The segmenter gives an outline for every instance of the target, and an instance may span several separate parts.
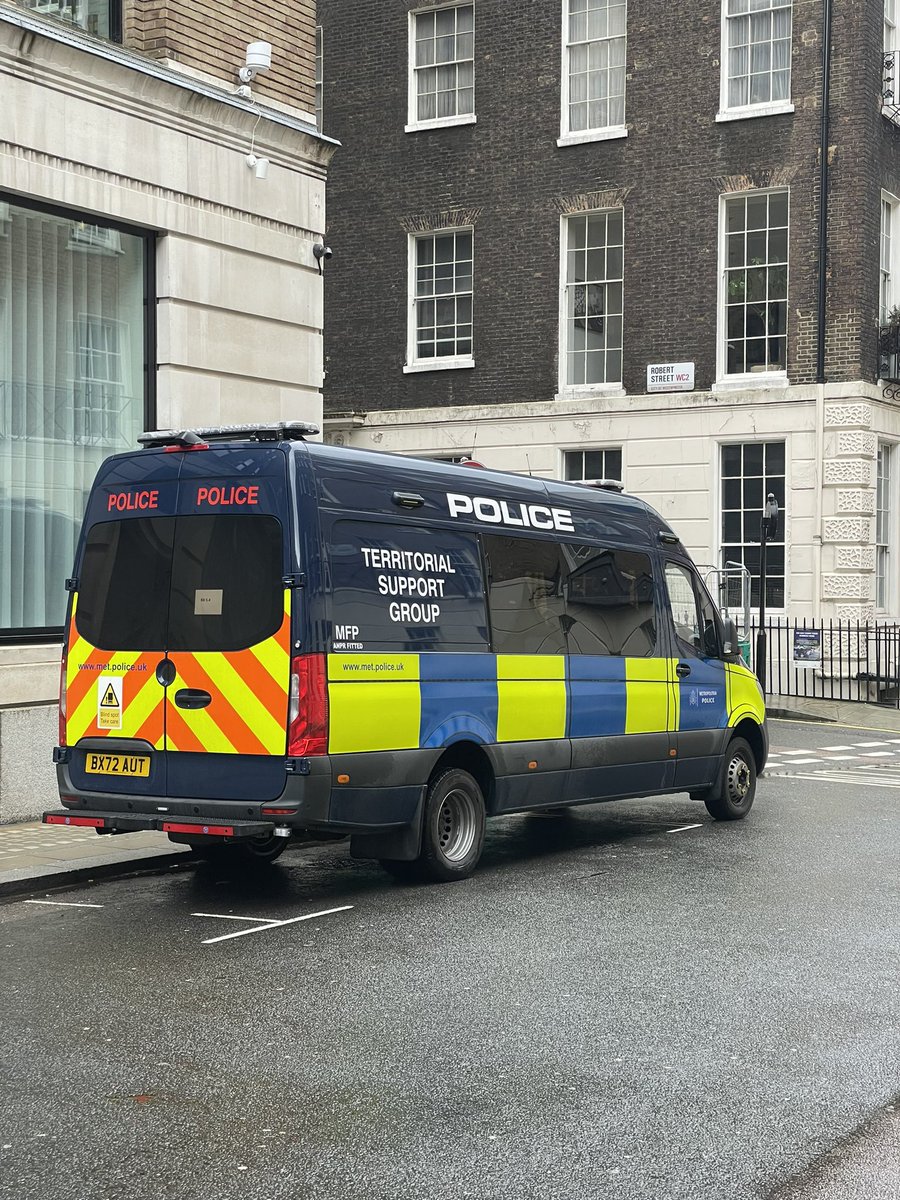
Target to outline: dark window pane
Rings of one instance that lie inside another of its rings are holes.
[[[757,475],[762,476],[763,472],[763,443],[749,443],[744,446],[744,472],[745,476]]]
[[[603,473],[603,451],[589,451],[584,454],[584,479],[597,479],[602,477]]]
[[[632,657],[653,655],[656,639],[652,570],[649,556],[631,551],[563,545],[562,552],[569,566],[566,590],[566,618],[569,654],[620,655]]]
[[[753,509],[761,513],[763,505],[763,481],[760,477],[745,479],[743,487],[743,507]]]
[[[585,478],[584,471],[584,457],[582,452],[566,452],[564,457],[565,475],[565,479],[571,481],[577,481]]]
[[[740,542],[742,539],[742,532],[741,513],[729,513],[723,514],[723,540],[727,542]]]
[[[785,442],[765,443],[765,461],[767,474],[784,474],[785,468]]]
[[[447,531],[364,522],[340,521],[333,526],[328,548],[332,582],[331,650],[360,649],[371,652],[428,651],[486,651],[488,636],[479,550],[476,537]]]
[[[136,518],[93,525],[88,534],[81,569],[76,612],[76,626],[80,635],[91,645],[108,650],[165,650],[175,517]]]
[[[606,451],[606,478],[622,480],[622,453],[620,449]]]
[[[724,477],[735,476],[740,476],[742,462],[740,445],[724,445],[722,448],[722,473]]]
[[[217,651],[245,649],[272,636],[280,627],[284,617],[282,528],[280,522],[272,516],[219,514],[207,516],[184,516],[177,519],[172,569],[168,648],[174,650]],[[202,612],[201,593],[208,598],[208,608]]]
[[[484,543],[490,567],[490,584],[489,599],[494,651],[507,654],[549,654],[566,653],[564,629],[565,604],[563,588],[564,567],[559,548],[552,543],[498,536],[485,536]]]
[[[742,500],[741,483],[739,479],[723,479],[723,508],[731,510],[741,508]]]

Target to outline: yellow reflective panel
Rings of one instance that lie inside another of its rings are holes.
[[[497,741],[505,742],[564,738],[566,731],[567,697],[565,681],[498,679],[498,700]]]
[[[626,733],[640,733],[663,732],[668,731],[672,702],[671,671],[670,660],[661,658],[625,658],[626,687]]]
[[[418,748],[421,717],[420,689],[418,683],[362,682],[360,683],[329,683],[329,753],[341,753]]]

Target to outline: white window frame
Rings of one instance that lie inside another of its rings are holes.
[[[324,109],[323,98],[324,76],[323,72],[324,64],[324,31],[322,25],[316,25],[315,30],[315,76],[314,89],[316,126],[320,131],[323,126],[323,117]]]
[[[715,118],[718,123],[795,112],[794,105],[790,97],[790,88],[793,82],[792,61],[790,69],[789,95],[787,99],[737,106],[729,105],[729,48],[728,27],[729,21],[737,19],[737,15],[728,17],[728,0],[721,0],[720,8],[721,30],[720,55],[720,92],[719,111]],[[793,49],[793,0],[789,0],[791,11],[791,25],[792,33],[789,60]]]
[[[884,63],[882,97],[882,112],[891,119],[896,108],[900,106],[900,41],[898,34],[898,0],[884,0],[883,54],[886,61],[888,56],[892,56],[892,64]]]
[[[791,492],[791,440],[789,434],[776,434],[727,438],[712,443],[714,456],[712,474],[715,484],[715,524],[711,543],[714,548],[714,563],[721,568],[724,564],[723,541],[724,492],[723,453],[724,447],[783,442],[785,455],[784,470],[784,490],[785,504],[778,517],[778,538],[768,544],[784,547],[784,607],[766,604],[767,613],[781,614],[789,611],[791,602],[791,575],[790,566],[792,550],[788,509]],[[758,614],[759,604],[751,606],[751,613]],[[741,541],[743,546],[755,544],[751,541]],[[760,521],[764,512],[760,509]]]
[[[614,212],[621,212],[623,224],[623,270],[622,274],[623,304],[622,366],[621,373],[624,377],[624,355],[625,351],[624,324],[624,207],[620,206],[616,208],[606,208],[566,214],[561,217],[560,226],[559,326],[558,339],[558,383],[559,395],[571,397],[590,396],[599,394],[621,396],[626,394],[622,381],[572,384],[568,382],[568,318],[567,301],[569,220]]]
[[[879,324],[886,325],[888,315],[893,307],[900,307],[900,198],[882,189],[880,200],[879,271]]]
[[[897,443],[879,440],[877,448],[876,469],[875,584],[876,611],[883,614],[894,612],[898,594],[895,564],[897,560],[897,523],[893,518],[900,496],[897,462]],[[886,467],[886,480],[883,476],[882,462]]]
[[[560,452],[560,462],[558,476],[562,482],[577,483],[587,483],[596,482],[600,479],[616,480],[620,483],[624,483],[625,467],[624,445],[620,445],[602,444],[604,445],[581,445],[561,447]],[[603,455],[604,471],[600,476],[589,476],[585,475],[580,479],[568,479],[566,471],[566,465],[567,456],[573,454],[585,454],[599,453]],[[618,475],[609,473],[605,470],[606,464],[606,456],[611,452],[619,455],[620,466]]]
[[[418,17],[444,10],[471,7],[473,11],[473,29],[476,8],[475,0],[455,0],[457,2],[425,6],[411,10],[408,15],[408,88],[407,121],[404,132],[411,133],[425,130],[451,127],[476,123],[475,99],[476,83],[474,76],[475,57],[473,48],[473,112],[446,117],[438,117],[428,120],[418,119],[417,96],[416,31],[416,23]]]
[[[788,383],[787,364],[783,370],[750,372],[727,374],[727,202],[755,195],[786,194],[788,203],[787,317],[790,312],[789,302],[791,277],[790,271],[791,196],[789,188],[770,188],[720,194],[719,213],[717,353],[716,380],[713,386],[713,391],[740,390]],[[786,350],[789,343],[789,324],[786,317]]]
[[[570,0],[562,0],[561,10],[562,16],[561,45],[561,94],[560,137],[556,140],[559,147],[628,137],[627,123],[584,130],[572,131],[569,126],[569,30]],[[625,66],[626,98],[627,103],[627,0],[626,1],[626,32],[624,36],[626,62]],[[597,40],[612,41],[608,38]]]
[[[418,372],[474,368],[474,263],[475,255],[473,226],[452,227],[418,231],[408,236],[408,319],[406,363],[402,369],[405,374]],[[416,284],[417,244],[421,239],[468,232],[472,237],[472,293],[449,292],[448,296],[471,294],[473,306],[473,345],[471,354],[452,355],[429,358],[418,358],[417,288]]]

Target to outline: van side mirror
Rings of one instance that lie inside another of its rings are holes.
[[[729,617],[723,617],[723,657],[727,659],[736,658],[739,654],[739,645],[737,628],[733,619]]]

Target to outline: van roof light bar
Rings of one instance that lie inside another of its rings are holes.
[[[168,446],[188,448],[199,444],[215,441],[248,440],[260,442],[271,442],[300,440],[319,433],[319,427],[314,424],[296,421],[269,424],[235,425],[178,430],[161,430],[144,432],[136,439],[143,448],[156,448]]]

